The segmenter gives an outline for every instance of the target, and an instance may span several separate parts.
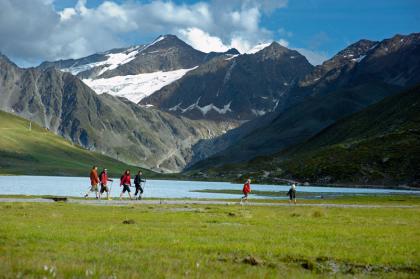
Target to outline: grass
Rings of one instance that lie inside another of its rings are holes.
[[[45,204],[23,203],[2,203],[0,207],[2,214],[0,221],[0,272],[4,278],[74,277],[115,278],[264,278],[286,277],[295,278],[315,277],[324,278],[329,276],[362,278],[367,277],[416,278],[420,272],[420,223],[418,219],[420,208],[381,208],[377,209],[355,208],[276,207],[203,205],[170,206],[166,205],[135,205],[124,207],[102,207],[61,203]]]
[[[131,166],[101,154],[83,149],[33,123],[31,131],[29,131],[29,121],[11,114],[0,111],[0,175],[7,175],[11,174],[24,175],[51,175],[74,176],[87,176],[93,164],[100,167],[99,171],[104,167],[108,168],[110,175],[115,176],[119,176],[127,168],[133,171],[138,167]],[[152,177],[156,175],[149,171],[145,170],[146,175]]]
[[[386,202],[395,200],[399,202],[411,201],[420,203],[420,190],[417,195],[399,194],[376,194],[378,195],[370,194],[339,193],[321,192],[297,192],[297,198],[305,200],[305,203],[310,200],[315,199],[325,202],[337,201],[353,203],[354,202],[366,203],[377,202]],[[255,196],[253,195],[288,199],[287,191],[268,191],[252,190],[250,197]],[[222,189],[205,189],[201,190],[194,190],[193,192],[211,193],[230,194],[234,194],[241,195],[243,194],[241,190]]]

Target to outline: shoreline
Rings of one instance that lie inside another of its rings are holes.
[[[326,184],[315,184],[305,185],[301,183],[297,183],[297,187],[317,187],[340,188],[345,188],[368,189],[378,189],[401,190],[420,191],[420,187],[416,187],[405,185],[399,185],[401,186],[394,185],[372,184],[354,184],[348,183]],[[184,180],[183,177],[152,177],[148,180],[165,180],[182,181],[205,182],[225,183],[236,184],[242,184],[239,182],[228,180],[222,180],[210,179],[206,180],[196,179],[192,179],[186,176]],[[0,174],[0,177],[23,176],[49,177],[77,177],[82,178],[85,176],[71,175],[44,175],[22,174]],[[254,185],[259,185],[282,186],[287,186],[290,184],[282,184],[260,183],[251,183]]]
[[[315,184],[305,185],[301,183],[296,182],[298,187],[318,187],[341,188],[345,188],[368,189],[378,189],[401,190],[420,191],[420,187],[416,187],[405,185],[396,186],[396,185],[370,184],[353,184],[349,183],[327,184]],[[196,179],[186,176],[184,180],[183,177],[152,177],[148,180],[164,180],[183,181],[204,182],[208,182],[238,184],[242,184],[239,182],[228,180],[220,180],[212,179],[204,180]],[[45,175],[23,174],[0,174],[0,177],[25,176],[48,177],[83,177],[85,176],[71,175],[62,175],[58,174],[54,175]],[[268,183],[251,183],[254,185],[262,185],[283,186],[287,186],[290,184],[277,184],[266,182]],[[172,176],[169,173],[168,176]]]

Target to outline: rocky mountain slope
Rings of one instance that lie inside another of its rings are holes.
[[[420,34],[412,34],[407,36],[398,35],[378,43],[362,40],[350,46],[320,66],[316,67],[314,71],[299,81],[297,85],[291,89],[285,102],[287,109],[279,110],[272,115],[249,122],[235,130],[231,131],[217,139],[202,141],[195,148],[201,150],[200,159],[213,154],[210,158],[196,164],[193,169],[204,169],[208,167],[249,160],[257,156],[271,154],[303,141],[309,138],[327,126],[346,116],[356,112],[389,96],[398,92],[402,89],[420,83]]]
[[[22,69],[13,64],[4,56],[0,56],[0,109],[16,114],[31,120],[72,141],[88,149],[98,151],[133,164],[144,166],[154,170],[163,171],[180,171],[189,161],[191,156],[191,148],[199,139],[216,137],[231,127],[229,123],[214,123],[206,121],[194,121],[184,118],[175,116],[153,109],[142,108],[126,99],[118,98],[106,94],[97,95],[78,78],[68,73],[62,72],[53,68],[42,70],[36,68]]]
[[[149,44],[134,46],[126,48],[115,49],[102,53],[95,54],[84,58],[63,60],[52,62],[44,62],[38,68],[45,69],[52,67],[77,75],[81,79],[98,94],[106,93],[117,96],[124,97],[136,103],[145,97],[165,86],[182,77],[189,71],[215,57],[226,55],[240,54],[234,49],[230,50],[225,53],[205,53],[197,50],[192,47],[173,35],[164,35],[159,37]]]
[[[276,110],[284,106],[284,102],[289,91],[298,80],[310,72],[313,68],[304,56],[293,50],[288,49],[275,42],[254,54],[234,55],[229,57],[221,56],[208,62],[189,72],[177,81],[170,84],[141,101],[141,105],[152,105],[169,112],[195,119],[224,119],[249,120]]]
[[[214,175],[219,172],[232,177],[236,177],[238,173],[252,176],[259,181],[274,182],[280,179],[296,179],[303,182],[318,183],[354,184],[405,185],[420,186],[420,85],[411,89],[390,97],[357,113],[351,115],[335,123],[308,140],[272,156],[258,157],[248,163],[234,165],[208,171]]]

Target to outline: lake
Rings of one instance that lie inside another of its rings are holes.
[[[68,196],[81,197],[86,193],[90,186],[89,178],[83,177],[64,177],[42,176],[0,176],[0,195],[45,195]],[[235,199],[240,198],[240,194],[213,193],[195,192],[194,191],[210,189],[213,190],[242,190],[242,184],[235,184],[224,182],[208,182],[186,181],[162,180],[148,180],[144,188],[145,192],[143,197],[148,198],[182,198],[225,199]],[[314,193],[314,198],[324,195],[340,195],[403,194],[420,194],[420,191],[407,190],[361,188],[342,188],[311,186],[297,186],[298,193]],[[289,186],[285,185],[252,185],[252,189],[260,191],[281,192],[288,191]],[[114,179],[114,182],[109,184],[111,187],[111,195],[115,197],[119,196],[121,189],[119,186],[119,179]],[[286,199],[286,196],[277,197],[260,195],[251,195],[252,198],[265,199]],[[131,188],[133,193],[135,188]],[[93,193],[89,196],[93,197]]]

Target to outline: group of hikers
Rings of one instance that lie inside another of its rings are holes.
[[[251,179],[247,179],[243,187],[243,189],[242,191],[244,195],[241,199],[240,202],[240,204],[242,204],[247,201],[248,201],[248,196],[250,192],[251,194]],[[287,191],[287,196],[289,196],[289,203],[295,202],[293,203],[296,204],[296,185],[297,184],[293,183],[290,188],[288,192]]]
[[[111,200],[110,193],[111,189],[108,185],[108,182],[113,182],[113,180],[108,177],[108,173],[106,168],[103,169],[99,176],[98,173],[98,167],[94,165],[90,172],[90,178],[91,186],[89,190],[84,197],[88,198],[90,192],[94,192],[96,199],[101,199],[102,194],[106,191],[106,196],[108,200]],[[123,174],[120,179],[120,187],[122,187],[122,190],[120,194],[120,199],[122,199],[123,195],[127,192],[130,199],[132,199],[130,187],[132,187],[130,174],[130,170],[126,170]],[[140,169],[135,176],[134,181],[135,190],[134,199],[142,199],[142,195],[144,191],[142,184],[146,182]],[[101,188],[98,191],[98,186],[100,184]]]
[[[106,168],[103,169],[99,176],[97,171],[98,167],[94,165],[90,173],[90,178],[91,186],[89,190],[84,197],[88,198],[90,192],[94,192],[96,199],[101,199],[102,194],[106,191],[106,196],[109,201],[111,198],[109,194],[111,190],[108,186],[108,182],[113,182],[113,180],[108,177],[108,173]],[[120,199],[122,199],[123,195],[127,192],[130,199],[133,199],[131,192],[130,187],[132,187],[130,174],[130,170],[126,170],[120,178],[120,187],[122,187],[122,190],[120,194]],[[135,175],[134,182],[135,190],[134,199],[142,199],[142,195],[144,192],[144,187],[141,186],[147,181],[144,178],[141,170]],[[245,196],[241,197],[240,204],[248,201],[248,196],[251,192],[251,179],[247,179],[243,187],[242,191]],[[289,203],[294,202],[296,205],[296,184],[293,183],[286,195],[289,196]],[[98,191],[98,183],[102,187]]]

